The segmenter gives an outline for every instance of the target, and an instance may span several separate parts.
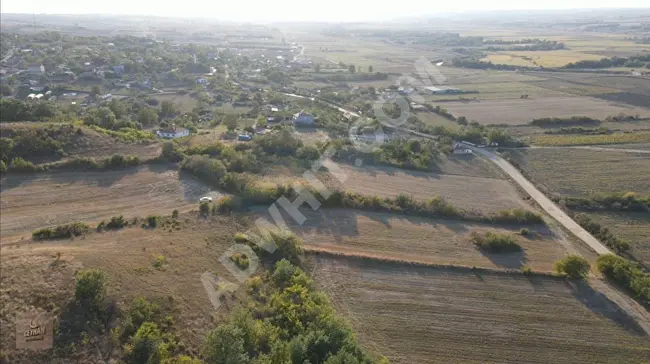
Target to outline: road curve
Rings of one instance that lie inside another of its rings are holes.
[[[485,149],[477,148],[467,145],[477,154],[487,157],[507,174],[523,189],[552,217],[579,238],[600,255],[605,254],[612,254],[612,251],[594,237],[571,218],[521,174],[515,167],[504,159]]]

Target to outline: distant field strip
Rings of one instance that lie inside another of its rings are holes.
[[[517,163],[533,181],[543,186],[551,192],[567,196],[582,196],[587,197],[597,193],[634,192],[645,194],[650,193],[650,158],[647,154],[603,151],[594,151],[586,149],[550,148],[533,149],[513,151],[511,153]]]
[[[617,144],[640,143],[646,143],[650,142],[650,133],[644,132],[632,132],[628,133],[618,133],[599,135],[534,135],[532,138],[532,144],[543,146],[559,146],[582,145],[598,145]]]
[[[428,363],[581,363],[642,363],[650,356],[650,342],[631,319],[621,313],[615,304],[586,284],[576,284],[553,278],[461,272],[445,269],[404,267],[370,262],[362,262],[341,258],[316,258],[314,273],[317,282],[332,298],[339,311],[349,319],[362,344],[387,356],[393,364]]]
[[[646,264],[650,266],[650,214],[642,212],[596,212],[588,214],[593,220],[612,231],[615,235],[628,241],[632,247],[631,252],[633,256]]]
[[[614,103],[592,98],[575,96],[566,97],[546,97],[542,98],[493,100],[467,103],[448,103],[444,105],[454,116],[464,116],[471,120],[475,120],[482,124],[505,124],[516,125],[525,124],[537,118],[554,117],[586,116],[599,119],[603,119],[608,116],[624,113],[636,115],[637,113],[644,117],[650,116],[650,110],[636,107],[625,107]]]
[[[394,197],[400,194],[412,195],[415,199],[424,201],[437,196],[441,196],[457,207],[469,210],[475,209],[486,213],[505,209],[520,208],[527,206],[521,200],[515,187],[505,180],[490,178],[428,173],[416,171],[407,171],[394,168],[382,167],[365,167],[359,168],[341,164],[340,168],[345,172],[347,179],[342,187],[346,190],[366,195],[376,195],[382,197]]]

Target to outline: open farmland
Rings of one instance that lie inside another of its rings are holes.
[[[557,117],[586,116],[598,119],[603,119],[608,116],[624,113],[646,117],[650,117],[650,109],[643,109],[597,99],[573,96],[574,97],[548,97],[537,99],[533,98],[527,99],[509,99],[464,103],[448,103],[444,106],[453,114],[457,116],[464,116],[471,120],[475,120],[482,124],[504,124],[517,125],[526,124],[536,118]]]
[[[400,194],[407,194],[412,195],[414,199],[425,201],[437,196],[441,196],[456,207],[469,210],[478,210],[486,213],[506,209],[527,207],[519,197],[517,190],[506,180],[484,177],[473,177],[465,175],[439,174],[415,171],[409,171],[387,167],[378,167],[368,166],[359,168],[342,164],[339,166],[348,178],[342,186],[346,190],[366,195],[376,195],[382,197],[395,197]]]
[[[643,143],[650,142],[650,133],[644,132],[628,132],[626,133],[617,133],[597,135],[536,135],[532,137],[532,144],[542,146],[569,146],[574,145],[578,146],[583,145],[596,145],[639,143]]]
[[[304,239],[307,249],[350,255],[357,255],[442,265],[453,265],[499,269],[519,269],[526,265],[537,271],[553,272],[553,263],[565,255],[567,250],[559,243],[553,240],[553,235],[544,225],[529,227],[531,232],[528,238],[519,235],[519,228],[509,228],[440,219],[427,219],[383,213],[366,212],[344,209],[322,209],[316,212],[306,209],[302,212],[307,218],[304,224],[293,223],[291,219],[287,219],[290,229]],[[482,233],[492,231],[514,236],[522,248],[522,252],[492,254],[487,252],[482,252],[474,246],[470,239],[470,232]]]
[[[196,206],[198,200],[201,196],[218,194],[193,178],[163,166],[149,166],[119,171],[93,172],[67,172],[26,175],[10,175],[2,178],[2,197],[0,212],[2,216],[1,231],[2,239],[19,234],[23,235],[37,228],[79,221],[101,221],[115,215],[123,215],[127,217],[144,217],[150,214],[170,214],[173,209],[185,210]]]
[[[340,312],[349,319],[362,344],[384,354],[395,364],[428,363],[539,363],[560,362],[583,363],[643,363],[650,355],[650,344],[631,320],[618,309],[617,305],[585,283],[566,282],[562,279],[514,275],[488,274],[442,269],[405,267],[353,260],[316,257],[314,272],[317,283],[330,294]]]
[[[552,148],[534,148],[509,152],[516,162],[533,181],[542,186],[545,190],[565,196],[588,196],[598,193],[633,192],[644,194],[650,193],[650,159],[647,154],[582,149]]]
[[[600,60],[604,56],[579,52],[571,50],[555,50],[553,51],[502,51],[489,54],[484,60],[500,64],[510,64],[518,66],[526,66],[556,67],[561,67],[574,62],[585,60]]]
[[[632,247],[631,252],[633,256],[646,264],[650,267],[650,214],[641,212],[600,212],[596,213],[587,213],[594,221],[611,230],[617,236],[628,241]]]

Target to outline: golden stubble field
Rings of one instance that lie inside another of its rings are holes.
[[[117,171],[87,172],[64,172],[23,175],[9,175],[2,178],[2,198],[0,199],[1,233],[3,240],[31,234],[34,229],[77,221],[90,222],[98,222],[117,215],[128,217],[145,217],[149,214],[168,215],[175,209],[182,211],[196,207],[199,198],[206,195],[217,197],[219,194],[190,176],[165,166],[152,165]]]
[[[507,181],[503,179],[450,174],[439,174],[416,171],[410,171],[387,167],[366,166],[362,167],[356,167],[344,164],[338,164],[347,178],[345,182],[338,185],[346,190],[366,195],[376,195],[382,197],[395,197],[400,194],[412,195],[414,199],[425,201],[437,196],[441,196],[456,207],[468,210],[476,210],[487,213],[506,209],[519,208],[529,208],[520,197],[515,187]]]
[[[510,152],[519,165],[536,183],[541,185],[548,191],[562,195],[571,196],[588,196],[598,193],[635,192],[643,194],[650,194],[650,154],[581,149],[551,148],[537,148]]]
[[[628,241],[631,245],[631,252],[633,256],[650,267],[650,214],[646,212],[592,212],[587,214],[596,222],[609,229],[619,237]]]
[[[428,363],[548,363],[562,362],[579,363],[643,363],[650,357],[650,343],[633,321],[619,311],[615,303],[585,283],[568,282],[560,278],[526,277],[521,275],[483,274],[446,269],[404,267],[338,258],[322,258],[316,257],[313,270],[317,282],[332,298],[339,311],[349,319],[362,344],[385,355],[395,364]]]
[[[519,227],[506,227],[439,219],[426,219],[395,214],[368,212],[345,209],[323,209],[315,211],[304,207],[301,211],[307,219],[300,225],[290,218],[284,219],[293,232],[303,238],[307,250],[366,257],[441,265],[453,265],[494,269],[519,269],[527,265],[535,271],[552,272],[554,262],[566,254],[567,250],[560,242],[556,241],[557,237],[545,226],[529,226],[530,234],[528,238],[519,235]],[[522,252],[494,254],[480,251],[471,242],[470,233],[474,231],[482,233],[490,231],[513,235],[523,249]]]

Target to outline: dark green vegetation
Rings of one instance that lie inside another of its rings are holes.
[[[584,278],[588,275],[591,268],[589,262],[583,257],[579,255],[568,255],[555,263],[555,269],[557,273],[563,274],[571,278]]]
[[[292,363],[296,364],[311,363],[343,364],[386,363],[386,359],[375,359],[361,349],[349,325],[337,317],[327,296],[315,289],[314,281],[302,270],[286,260],[281,260],[276,263],[273,271],[248,280],[247,289],[252,298],[246,307],[234,312],[228,322],[221,324],[207,336],[203,351],[203,357],[207,363],[257,363]]]
[[[533,125],[542,127],[545,126],[559,126],[580,125],[584,125],[599,124],[600,122],[599,120],[587,117],[581,116],[575,116],[568,118],[549,118],[535,119],[530,123]]]
[[[49,228],[45,228],[34,231],[32,234],[33,239],[38,240],[47,240],[66,239],[82,235],[88,232],[89,228],[87,224],[80,222],[72,223]]]
[[[634,68],[641,67],[650,68],[650,55],[636,55],[638,56],[603,58],[598,61],[585,60],[567,64],[564,68],[569,69],[595,69],[621,67],[630,67]]]
[[[511,235],[503,234],[489,231],[483,234],[472,232],[471,237],[472,243],[476,245],[479,249],[494,253],[498,253],[517,252],[522,250],[521,246],[517,243],[515,238]]]
[[[604,255],[598,258],[597,263],[598,270],[611,280],[629,291],[640,301],[647,307],[650,305],[650,274],[645,271],[636,263],[621,257],[613,255]]]
[[[593,221],[585,214],[573,214],[572,217],[578,224],[618,254],[622,254],[627,253],[630,248],[629,242],[620,238],[615,235],[607,228]]]

